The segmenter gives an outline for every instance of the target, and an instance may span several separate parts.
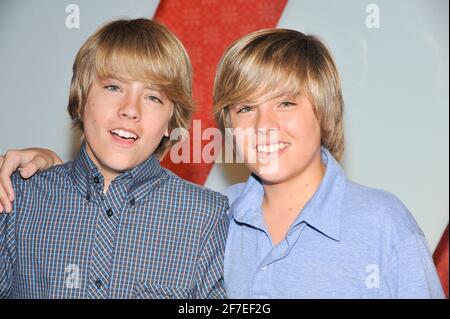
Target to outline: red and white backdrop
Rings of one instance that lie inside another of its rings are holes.
[[[177,34],[184,44],[191,58],[194,71],[194,97],[198,105],[198,109],[195,113],[193,119],[200,120],[202,129],[216,126],[212,117],[212,91],[215,68],[226,47],[242,36],[255,30],[272,27],[276,27],[282,14],[286,7],[287,0],[232,0],[226,1],[214,0],[202,1],[180,0],[161,0],[157,9],[154,18],[166,25]],[[206,163],[182,163],[174,164],[167,155],[162,164],[184,178],[198,184],[205,184],[214,164]],[[449,242],[448,225],[434,253],[434,259],[443,285],[448,298],[449,269],[448,260]],[[203,146],[209,141],[202,141]]]
[[[342,79],[344,98],[346,102],[345,121],[346,147],[343,165],[350,178],[362,184],[391,191],[401,199],[414,215],[429,241],[443,284],[448,296],[449,126],[449,74],[448,1],[408,0],[341,1],[329,0],[132,0],[128,1],[116,0],[52,0],[38,1],[0,1],[0,71],[0,108],[0,154],[9,149],[37,146],[53,149],[66,160],[72,159],[79,146],[78,139],[74,137],[65,108],[73,58],[83,42],[104,22],[118,16],[141,17],[153,17],[173,30],[183,42],[192,60],[194,71],[194,97],[199,107],[193,118],[201,120],[201,129],[215,126],[212,116],[212,91],[215,68],[226,47],[243,35],[259,29],[271,27],[285,27],[320,36],[328,45],[333,53]],[[174,164],[166,157],[162,164],[183,178],[219,191],[234,182],[243,181],[248,173],[242,166],[204,163],[188,164]],[[74,4],[80,17],[78,27],[68,27],[66,21]]]

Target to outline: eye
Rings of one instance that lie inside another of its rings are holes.
[[[120,92],[120,87],[119,87],[115,85],[108,85],[103,87],[105,88],[105,89],[112,92]]]
[[[239,109],[237,112],[238,113],[247,113],[251,111],[252,109],[252,107],[248,106],[244,106],[240,108]]]
[[[148,96],[147,99],[155,103],[162,104],[163,104],[163,103],[160,98],[159,98],[155,96]]]
[[[280,107],[284,108],[289,107],[297,104],[295,104],[295,103],[287,101],[283,101],[285,102],[280,103]]]

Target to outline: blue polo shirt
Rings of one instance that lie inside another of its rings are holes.
[[[261,183],[253,174],[245,183],[234,185],[224,191],[230,202],[230,225],[225,254],[225,286],[228,298],[443,298],[444,294],[424,235],[409,211],[395,196],[387,192],[364,187],[348,180],[340,166],[326,149],[322,147],[322,159],[327,169],[319,187],[300,213],[282,241],[274,247],[263,218],[261,207],[264,191]]]

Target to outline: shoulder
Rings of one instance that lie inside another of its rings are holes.
[[[368,187],[349,181],[346,187],[344,199],[344,219],[349,219],[354,222],[380,233],[389,234],[395,237],[396,241],[400,241],[413,235],[425,236],[411,213],[398,197],[391,193],[383,190]]]
[[[164,184],[165,191],[170,192],[172,197],[179,197],[183,199],[183,204],[190,208],[205,209],[210,210],[214,212],[228,209],[228,201],[227,197],[217,192],[203,186],[198,185],[183,179],[167,169],[163,169],[163,171],[166,176]]]
[[[22,178],[19,172],[14,173],[12,176],[12,181],[14,189],[18,192],[35,189],[47,189],[45,190],[67,188],[70,182],[69,178],[71,170],[72,162],[68,162],[61,165],[54,166],[46,170],[37,173],[31,177],[27,179]]]
[[[228,187],[221,191],[222,194],[227,197],[230,205],[231,206],[242,193],[246,184],[247,183],[238,183]]]
[[[163,174],[165,175],[159,188],[159,196],[164,199],[164,205],[167,205],[169,210],[175,212],[176,218],[188,219],[190,227],[203,230],[197,234],[202,234],[202,237],[209,238],[209,234],[213,233],[216,236],[226,237],[226,232],[222,230],[228,226],[228,213],[229,207],[227,197],[219,193],[207,188],[190,182],[181,178],[167,169],[163,168]]]
[[[352,247],[360,247],[358,258],[363,262],[379,264],[384,278],[389,286],[392,286],[397,297],[404,298],[421,298],[438,297],[442,295],[439,281],[434,266],[427,241],[424,234],[411,213],[397,196],[389,192],[360,185],[349,181],[345,191],[344,207],[342,220],[345,227],[346,240],[352,238]]]

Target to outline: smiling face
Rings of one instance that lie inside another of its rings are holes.
[[[320,127],[314,113],[312,105],[306,96],[299,94],[293,97],[286,95],[271,99],[260,99],[265,101],[254,105],[235,104],[229,107],[229,117],[233,129],[246,130],[254,133],[255,138],[249,138],[242,143],[237,142],[238,153],[242,154],[248,168],[266,183],[274,184],[288,181],[301,176],[309,177],[322,174],[322,166],[320,150],[321,144],[321,136]],[[252,153],[256,155],[257,161],[252,161]],[[268,166],[272,166],[270,170],[266,169]]]
[[[320,146],[326,148],[334,158],[340,161],[344,150],[343,114],[344,106],[339,75],[332,56],[326,46],[319,38],[293,30],[276,28],[256,31],[241,38],[228,48],[218,64],[214,84],[214,115],[221,132],[225,133],[227,127],[248,127],[254,130],[261,126],[267,125],[279,129],[279,139],[287,143],[272,146],[272,149],[282,149],[275,158],[279,158],[280,169],[276,174],[280,180],[287,176],[291,170],[304,170],[310,162],[317,166],[320,161]],[[263,102],[259,104],[248,113],[236,114],[235,109],[242,101]],[[274,100],[275,94],[289,92],[284,98],[290,103],[282,104],[283,100]],[[254,165],[247,160],[248,166],[253,172],[257,172],[260,164]],[[294,141],[297,145],[288,145],[290,140]],[[272,175],[271,179],[278,179]]]
[[[168,137],[168,124],[173,111],[173,106],[164,93],[139,81],[129,81],[113,79],[98,79],[93,81],[89,91],[83,113],[84,132],[88,154],[97,166],[105,178],[105,187],[116,176],[122,172],[133,168],[145,161],[157,148],[165,134]]]

